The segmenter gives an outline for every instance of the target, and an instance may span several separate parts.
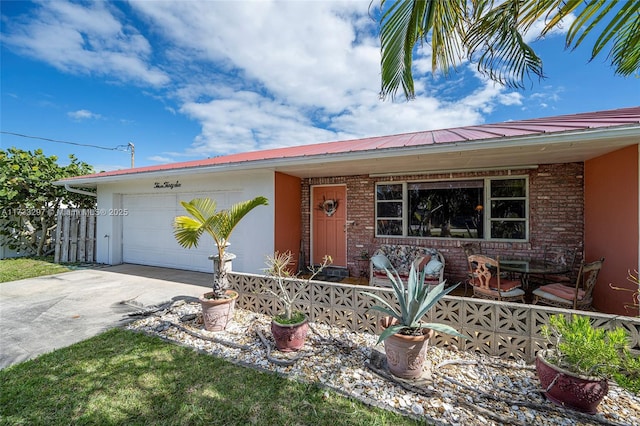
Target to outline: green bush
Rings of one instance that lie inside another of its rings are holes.
[[[629,347],[628,334],[621,326],[611,330],[593,327],[588,317],[580,316],[573,314],[570,321],[563,315],[552,315],[549,319],[549,324],[542,327],[542,334],[554,344],[555,349],[547,353],[546,359],[550,362],[576,374],[614,379],[620,386],[633,392],[640,392],[640,358],[631,354]]]

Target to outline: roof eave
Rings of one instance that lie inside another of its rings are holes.
[[[640,125],[635,124],[615,127],[584,129],[576,131],[506,137],[500,137],[470,141],[433,144],[426,145],[393,147],[359,151],[352,151],[341,153],[326,153],[313,155],[292,157],[285,157],[229,163],[138,172],[133,170],[129,173],[105,176],[75,177],[54,182],[54,184],[62,186],[66,184],[83,187],[95,187],[99,184],[120,182],[129,180],[133,178],[151,178],[160,176],[164,178],[184,174],[195,175],[209,173],[224,173],[236,171],[248,171],[262,169],[275,169],[292,165],[311,165],[322,163],[385,158],[420,154],[423,155],[454,152],[496,149],[513,147],[515,141],[520,146],[529,146],[589,142],[597,140],[607,141],[613,139],[635,137],[640,136]]]

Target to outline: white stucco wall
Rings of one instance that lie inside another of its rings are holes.
[[[257,207],[242,220],[231,236],[231,245],[228,251],[237,255],[233,263],[233,269],[240,272],[260,273],[265,266],[265,256],[274,251],[274,173],[267,171],[187,175],[172,174],[165,176],[145,177],[141,175],[126,181],[98,185],[97,217],[97,263],[118,264],[126,260],[127,247],[123,247],[129,237],[123,235],[123,222],[127,230],[133,226],[148,227],[145,231],[149,237],[150,261],[143,264],[209,272],[213,269],[207,255],[215,253],[213,239],[207,234],[203,235],[198,248],[186,249],[179,246],[172,235],[171,218],[187,213],[176,201],[189,201],[193,198],[209,197],[217,201],[219,209],[228,208],[231,204],[261,196],[267,197],[270,205]],[[170,219],[166,220],[167,212],[163,212],[163,220],[158,222],[141,220],[142,215],[153,216],[153,206],[164,202],[177,205]],[[159,250],[163,251],[157,257],[150,254]],[[139,229],[133,228],[137,234]]]

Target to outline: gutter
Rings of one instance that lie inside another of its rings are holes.
[[[89,196],[96,197],[97,197],[97,193],[87,191],[75,188],[70,187],[70,184],[67,183],[63,185],[65,189],[70,192]]]

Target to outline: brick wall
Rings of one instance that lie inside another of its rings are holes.
[[[483,251],[493,255],[543,258],[544,245],[554,245],[574,248],[582,245],[584,224],[584,192],[583,163],[540,165],[537,169],[527,170],[455,173],[382,177],[373,178],[366,175],[304,179],[302,185],[302,216],[303,238],[306,254],[310,253],[310,187],[316,185],[347,185],[347,258],[350,275],[357,276],[361,267],[355,259],[364,249],[370,254],[381,244],[389,243],[417,245],[436,248],[442,252],[446,261],[445,278],[450,282],[459,282],[466,276],[467,264],[461,245],[466,239],[415,237],[399,238],[375,238],[375,183],[380,182],[399,182],[417,180],[435,180],[510,176],[529,176],[530,239],[526,242],[498,242],[482,241]]]

